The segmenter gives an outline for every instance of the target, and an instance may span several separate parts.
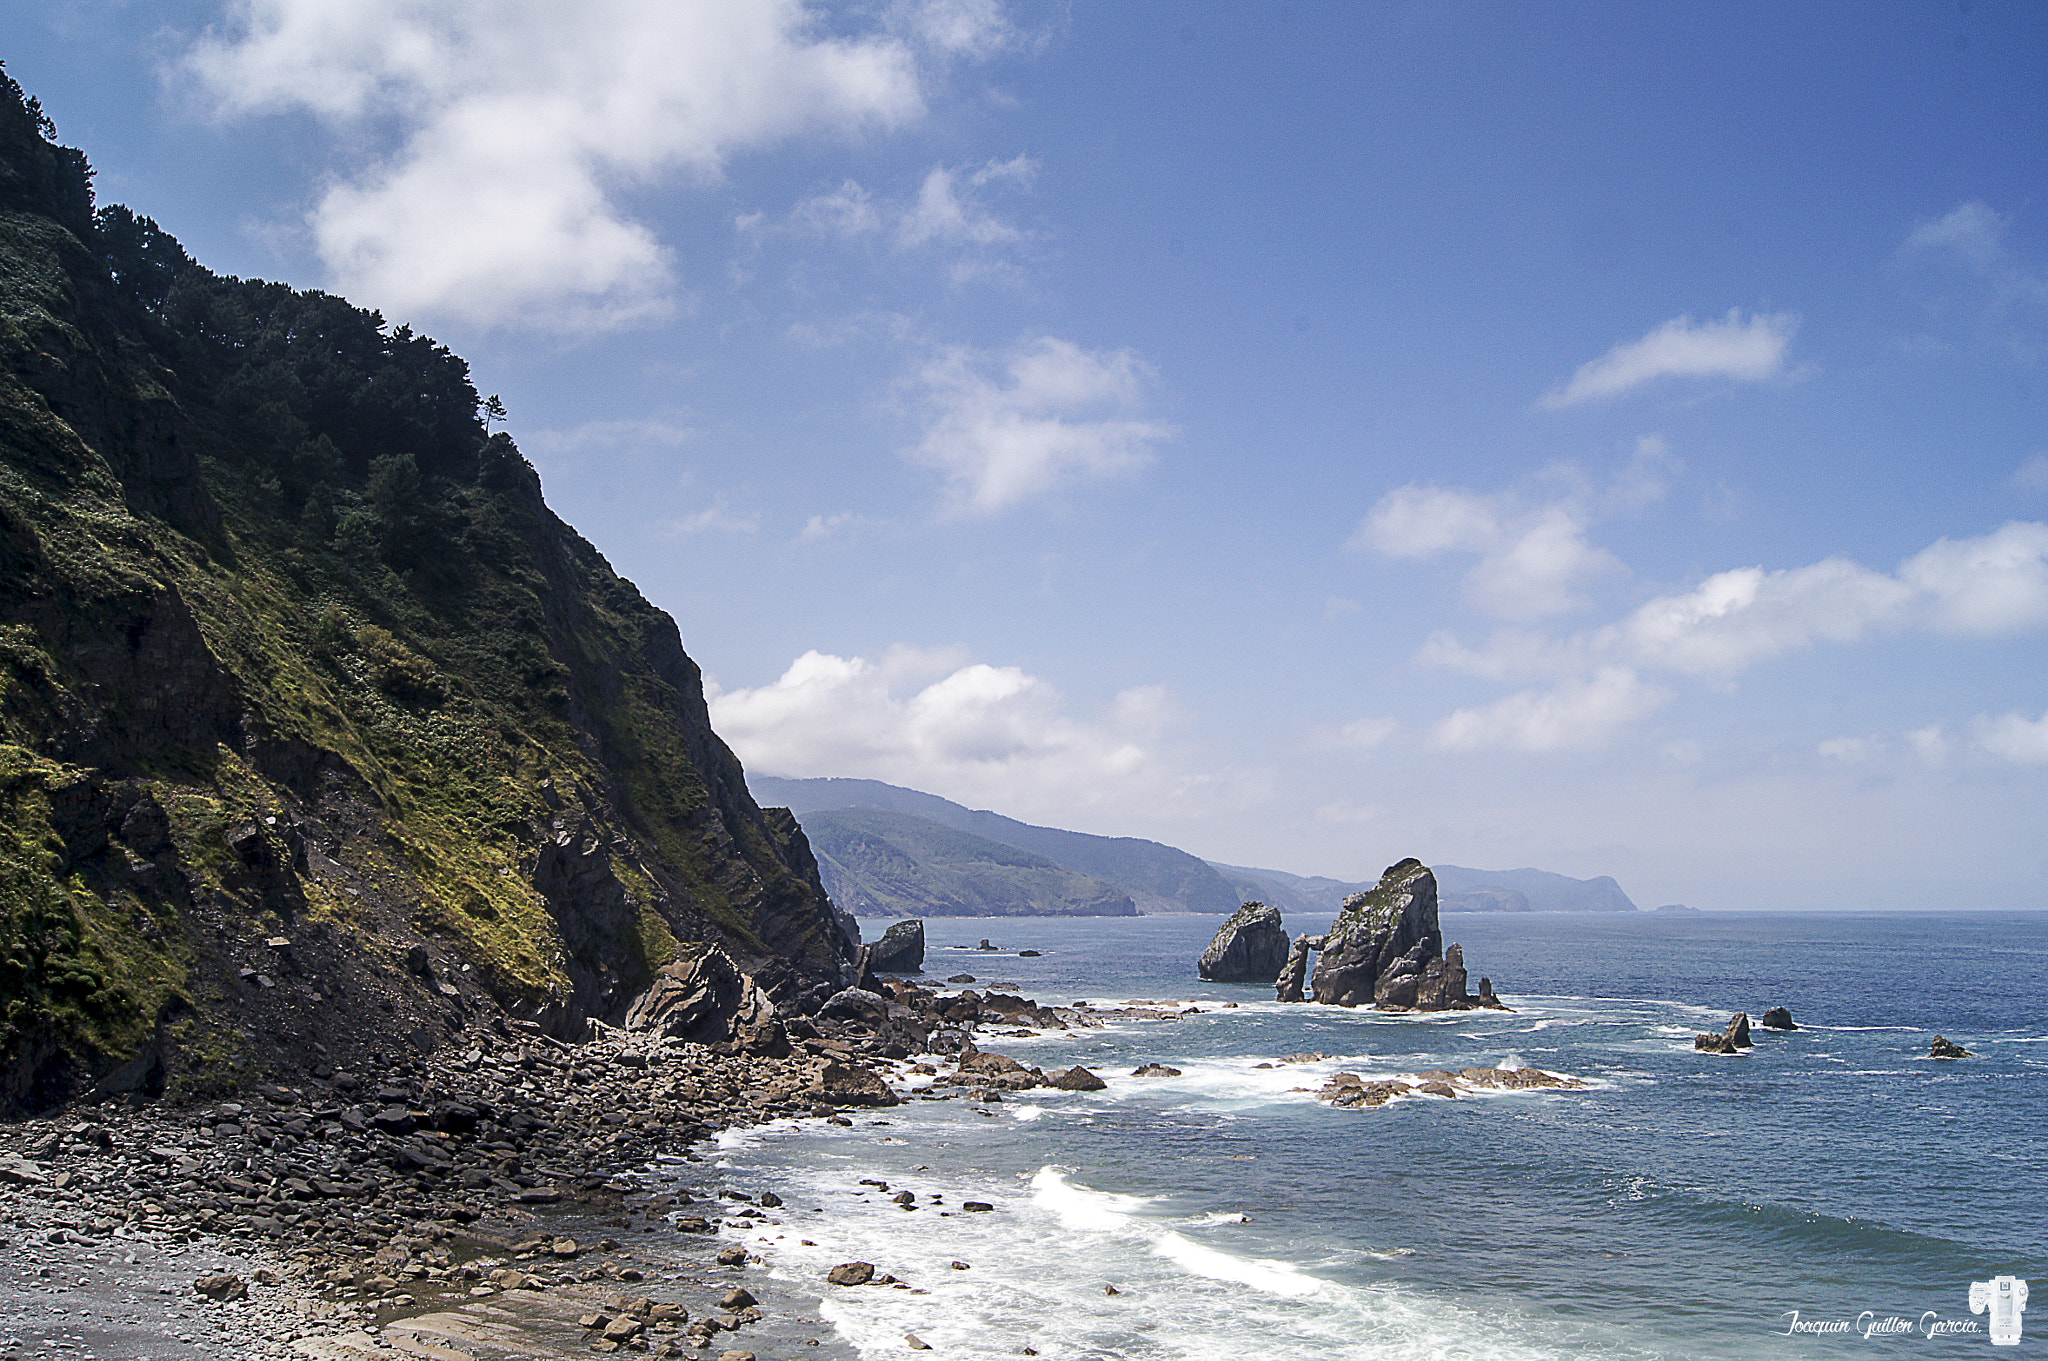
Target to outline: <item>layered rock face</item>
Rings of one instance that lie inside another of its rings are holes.
[[[1247,902],[1223,924],[1198,962],[1199,976],[1206,981],[1225,982],[1266,983],[1277,979],[1287,962],[1290,944],[1279,910],[1260,902]]]
[[[1430,961],[1442,957],[1436,882],[1432,872],[1417,859],[1407,858],[1386,869],[1374,890],[1347,899],[1321,949],[1310,985],[1315,1002],[1351,1007],[1384,1001],[1391,1005],[1414,1005],[1379,996],[1382,977],[1417,978],[1414,994],[1420,993],[1420,978]],[[1409,995],[1409,984],[1396,985],[1404,995]]]

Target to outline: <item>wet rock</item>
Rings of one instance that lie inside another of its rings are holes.
[[[1941,1059],[1958,1059],[1972,1056],[1972,1052],[1938,1034],[1933,1038],[1929,1057]]]
[[[1761,1015],[1759,1025],[1763,1028],[1787,1031],[1800,1029],[1795,1023],[1788,1009],[1782,1006],[1778,1006],[1769,1009]]]
[[[1288,962],[1290,944],[1279,910],[1257,901],[1246,903],[1221,926],[1198,962],[1198,976],[1207,981],[1239,983],[1262,983],[1278,977]]]
[[[1138,1068],[1133,1070],[1132,1076],[1141,1077],[1176,1077],[1182,1075],[1182,1070],[1166,1065],[1155,1063],[1148,1063]]]
[[[856,1286],[868,1284],[875,1275],[874,1264],[862,1261],[855,1261],[840,1264],[832,1268],[827,1275],[828,1282],[835,1285],[846,1286]]]
[[[1046,1081],[1048,1086],[1067,1091],[1097,1091],[1106,1089],[1107,1085],[1104,1080],[1083,1066],[1076,1065],[1068,1070],[1049,1077]]]

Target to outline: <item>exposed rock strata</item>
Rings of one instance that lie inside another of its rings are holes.
[[[1244,903],[1220,928],[1198,962],[1199,977],[1210,982],[1263,983],[1276,979],[1288,962],[1290,945],[1279,910],[1257,901]]]

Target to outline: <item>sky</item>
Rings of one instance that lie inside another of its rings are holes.
[[[696,0],[227,0],[50,0],[0,21],[0,58],[97,166],[99,196],[153,216],[212,269],[330,289],[449,343],[504,405],[554,508],[675,619],[707,678],[714,725],[754,772],[879,778],[1039,823],[1162,840],[1224,862],[1365,879],[1399,858],[1616,877],[1637,902],[1719,909],[2048,908],[2048,9],[2032,3],[1503,4]]]

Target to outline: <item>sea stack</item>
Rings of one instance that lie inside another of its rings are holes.
[[[1247,902],[1224,923],[1198,961],[1199,976],[1206,981],[1264,983],[1275,979],[1287,963],[1290,945],[1280,911],[1259,901]]]
[[[1372,1003],[1390,1007],[1420,1006],[1421,982],[1430,962],[1442,960],[1436,880],[1430,869],[1411,856],[1388,868],[1374,890],[1347,898],[1322,948],[1311,981],[1311,994],[1316,1002],[1351,1007]],[[1443,989],[1441,968],[1431,993],[1433,1000]],[[1463,969],[1460,961],[1457,995],[1463,996]]]
[[[922,919],[894,922],[874,945],[869,960],[869,967],[876,972],[901,974],[922,972],[926,941]]]

